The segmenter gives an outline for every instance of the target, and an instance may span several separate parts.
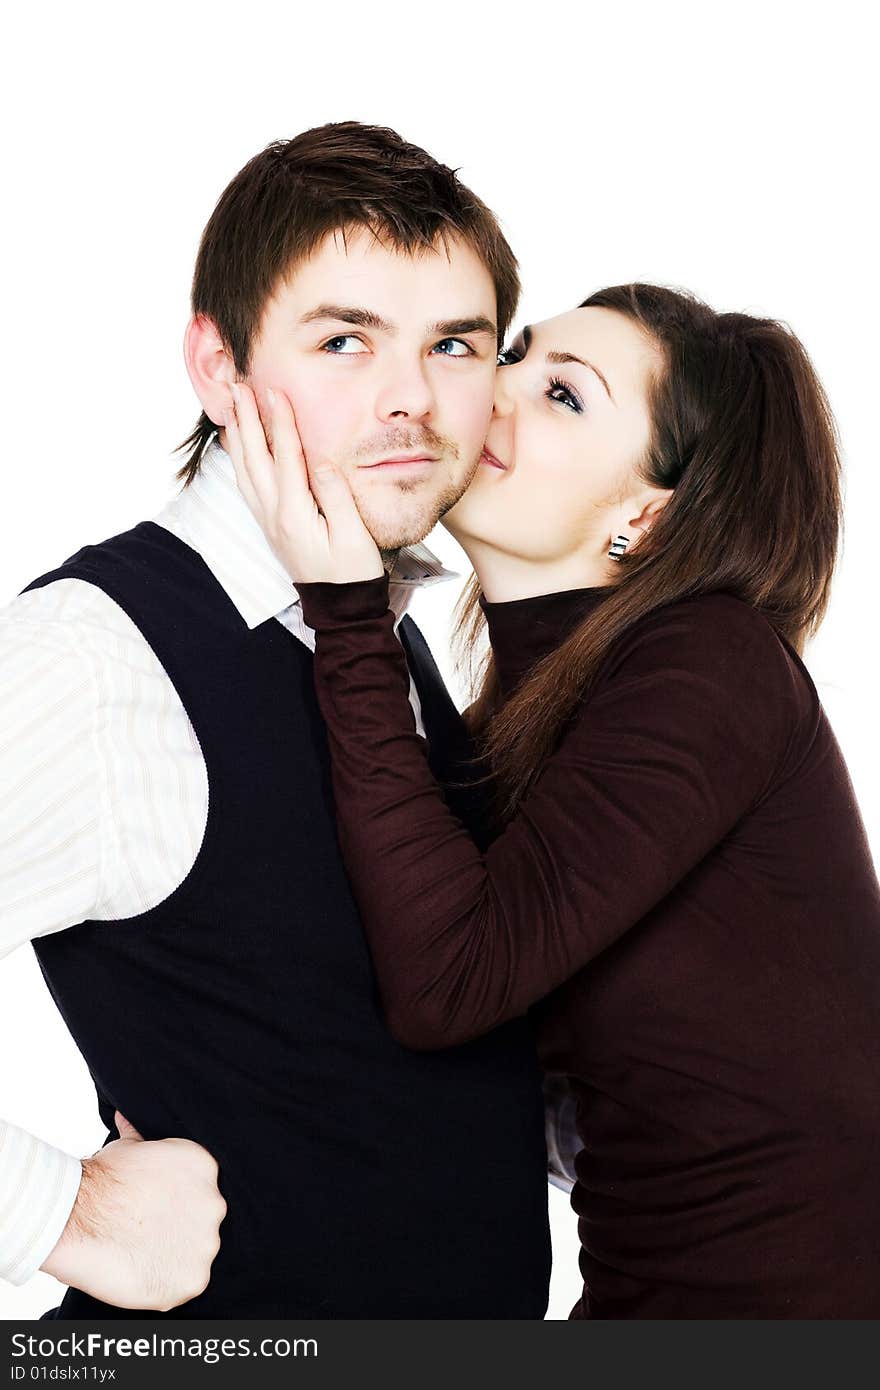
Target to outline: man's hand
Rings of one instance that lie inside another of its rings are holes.
[[[62,1236],[41,1268],[58,1279],[112,1306],[167,1311],[199,1295],[208,1285],[212,1263],[220,1246],[219,1227],[226,1214],[226,1204],[217,1186],[218,1164],[202,1146],[180,1137],[147,1142],[118,1111],[115,1119],[121,1137],[83,1162],[83,1177],[77,1200]]]
[[[291,402],[282,390],[266,390],[265,427],[256,395],[244,381],[232,385],[234,404],[225,421],[228,449],[235,471],[238,487],[271,546],[295,584],[299,582],[330,582],[339,584],[382,577],[383,567],[381,553],[361,517],[346,475],[329,461],[313,465],[306,459]]]

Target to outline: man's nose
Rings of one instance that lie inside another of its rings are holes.
[[[380,419],[421,419],[430,415],[434,407],[434,393],[422,363],[409,363],[399,362],[390,371],[379,392],[376,403],[376,412]]]

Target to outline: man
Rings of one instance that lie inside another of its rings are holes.
[[[92,1072],[109,1143],[82,1163],[7,1125],[0,1148],[0,1273],[20,1283],[39,1266],[71,1285],[55,1317],[122,1317],[139,1308],[183,1317],[543,1317],[549,1253],[540,1080],[525,1023],[439,1056],[401,1049],[384,1028],[369,961],[336,842],[325,739],[311,683],[313,635],[304,627],[295,592],[237,491],[221,425],[235,379],[288,392],[308,452],[344,461],[362,514],[386,557],[401,618],[414,586],[444,574],[419,542],[466,488],[477,465],[492,405],[496,352],[519,295],[515,261],[490,211],[443,166],[390,131],[344,122],[268,146],[231,181],[204,231],[196,266],[184,357],[204,412],[185,444],[184,490],[157,519],[81,552],[28,587],[0,620],[4,741],[0,774],[10,814],[0,869],[2,949],[31,938],[47,983]],[[407,618],[398,628],[412,665],[414,709],[441,732],[454,713],[418,632]]]

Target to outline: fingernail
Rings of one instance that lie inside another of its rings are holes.
[[[240,391],[239,387],[237,383],[231,383],[231,391],[235,402],[238,403],[240,399]]]
[[[275,404],[275,394],[271,387],[266,387],[266,393],[267,397],[270,408],[274,408]]]

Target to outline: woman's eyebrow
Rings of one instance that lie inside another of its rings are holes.
[[[547,351],[546,360],[550,363],[560,365],[568,363],[576,363],[594,372],[602,384],[610,400],[616,405],[616,402],[610,387],[604,375],[599,368],[592,363],[571,353],[555,351]],[[528,352],[532,339],[532,329],[530,325],[525,325],[518,336],[522,336],[525,350],[523,355]]]
[[[616,404],[609,385],[605,377],[598,367],[594,364],[573,354],[567,352],[549,351],[546,356],[547,361],[556,364],[577,363],[594,372],[603,385],[612,403]]]

